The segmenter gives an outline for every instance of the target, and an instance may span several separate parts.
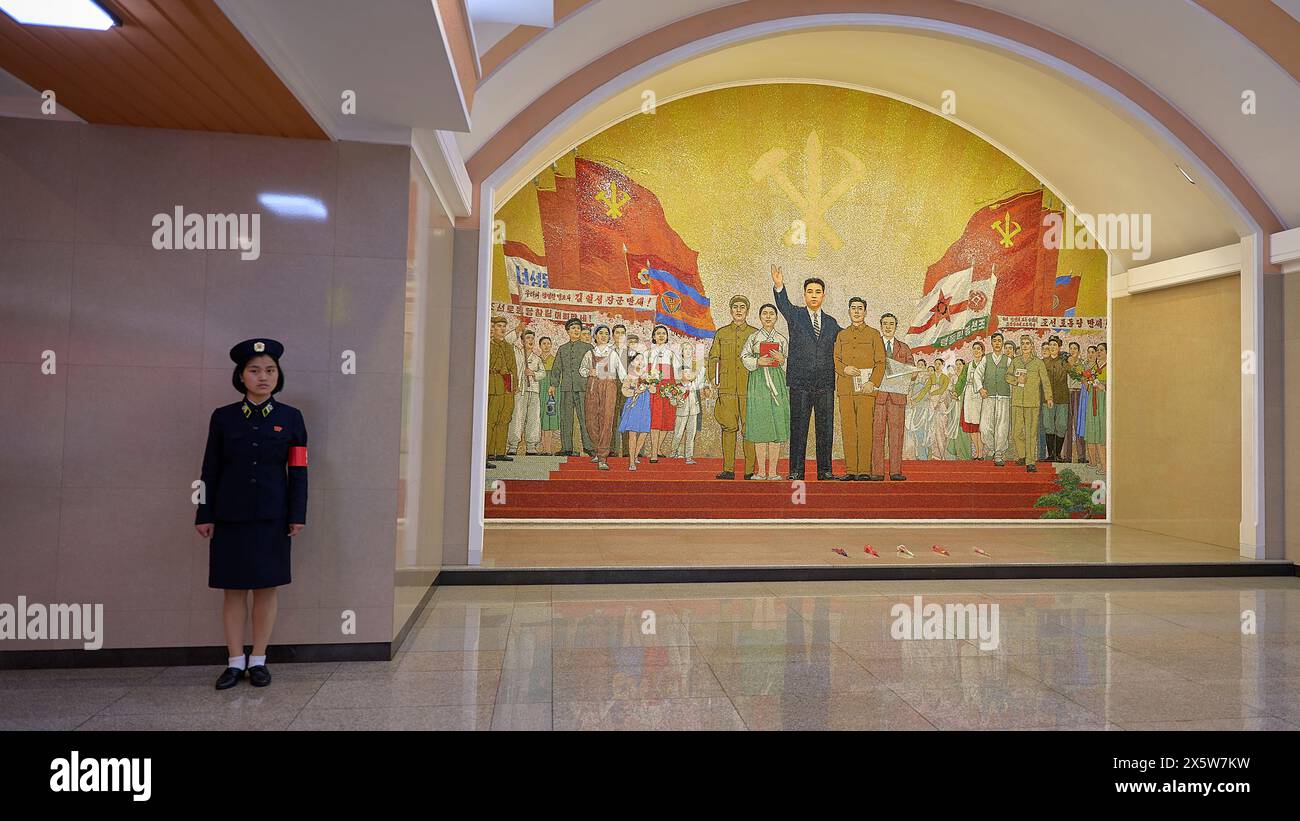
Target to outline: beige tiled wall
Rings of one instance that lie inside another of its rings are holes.
[[[406,494],[405,515],[398,523],[393,631],[396,637],[413,615],[441,568],[447,439],[450,306],[447,296],[452,286],[453,227],[422,167],[413,156],[410,171],[410,197],[407,254],[407,374],[403,413],[404,438],[402,474]]]
[[[466,565],[468,560],[469,506],[472,481],[470,467],[473,453],[475,344],[480,330],[477,302],[478,256],[479,231],[474,230],[455,230],[453,272],[451,288],[449,355],[450,364],[447,389],[446,456],[446,489],[444,499],[445,519],[443,531],[444,565]]]
[[[1112,304],[1111,383],[1111,410],[1112,517],[1116,523],[1214,544],[1238,551],[1241,510],[1241,366],[1239,277],[1231,276],[1115,299]]]
[[[294,542],[294,582],[283,591],[275,643],[387,641],[392,637],[395,532],[410,151],[402,147],[0,119],[0,461],[0,601],[103,602],[107,648],[221,644],[220,592],[207,588],[207,544],[192,529],[191,483],[198,477],[209,412],[240,397],[231,389],[228,347],[245,337],[269,335],[286,343],[284,401],[303,410],[309,431],[311,462],[308,527]],[[180,204],[187,212],[260,212],[262,253],[258,261],[241,260],[237,251],[154,251],[151,218]],[[261,191],[310,195],[324,203],[329,217],[319,222],[280,218],[256,202]],[[357,635],[342,635],[339,616],[346,608],[357,613]],[[357,354],[357,374],[340,373],[340,354],[347,349]],[[57,354],[57,374],[41,375],[44,350]],[[31,641],[0,650],[42,648]]]
[[[1285,500],[1286,558],[1292,561],[1300,561],[1300,323],[1294,319],[1300,315],[1300,273],[1285,274],[1284,285],[1284,342],[1285,424],[1284,428],[1285,448],[1284,470],[1285,474]]]

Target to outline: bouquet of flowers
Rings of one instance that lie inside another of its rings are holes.
[[[686,399],[686,389],[678,382],[671,380],[660,380],[658,386],[658,390],[669,402],[674,407],[679,407],[683,405]]]

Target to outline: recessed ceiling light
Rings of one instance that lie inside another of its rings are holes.
[[[93,0],[0,0],[0,9],[20,24],[63,27],[104,31],[121,23]]]

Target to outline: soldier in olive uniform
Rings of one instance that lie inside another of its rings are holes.
[[[564,324],[570,340],[557,349],[550,377],[549,394],[559,398],[559,420],[562,450],[558,455],[575,457],[573,434],[575,415],[579,428],[584,451],[589,455],[595,453],[585,420],[585,399],[587,379],[579,372],[584,358],[594,347],[582,340],[583,322],[575,316]]]
[[[750,306],[748,299],[740,294],[731,298],[729,307],[733,319],[732,323],[716,331],[707,359],[707,382],[704,395],[708,397],[713,385],[717,386],[718,395],[714,413],[722,429],[721,441],[723,462],[723,470],[715,477],[719,479],[734,479],[735,454],[737,433],[744,428],[749,371],[744,366],[741,354],[749,337],[759,329],[747,323],[747,316]],[[755,450],[753,442],[746,440],[744,444],[744,475],[747,480],[755,471]]]
[[[514,408],[514,395],[519,390],[519,377],[513,347],[505,339],[507,320],[503,317],[494,317],[491,322],[489,352],[488,379],[488,433],[487,440],[488,468],[495,468],[493,461],[514,461],[506,455],[508,431]]]
[[[1012,360],[1006,379],[1011,385],[1012,434],[1017,456],[1026,466],[1027,472],[1038,472],[1035,464],[1038,451],[1038,437],[1041,408],[1044,403],[1050,408],[1054,405],[1051,383],[1047,369],[1042,360],[1035,356],[1032,338],[1022,334],[1018,357]]]

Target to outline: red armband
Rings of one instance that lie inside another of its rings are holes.
[[[306,446],[292,446],[289,448],[288,463],[288,467],[308,467],[308,454]]]

